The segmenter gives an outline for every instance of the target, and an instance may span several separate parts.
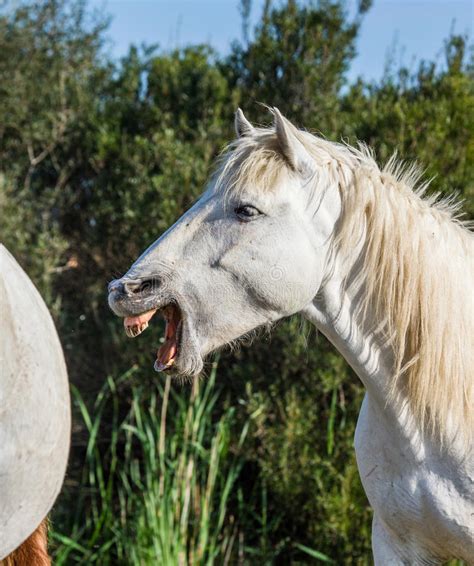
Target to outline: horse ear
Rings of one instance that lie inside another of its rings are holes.
[[[272,110],[274,117],[274,124],[279,145],[281,151],[291,168],[295,171],[303,174],[307,174],[313,170],[313,160],[303,145],[298,139],[296,133],[297,131],[295,127],[290,121],[283,117],[279,110],[275,106]]]
[[[255,130],[251,123],[248,121],[243,112],[239,107],[235,114],[235,120],[234,122],[235,126],[235,130],[238,137],[248,136],[252,134]]]

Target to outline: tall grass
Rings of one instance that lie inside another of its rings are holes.
[[[239,451],[247,435],[248,421],[230,443],[235,423],[234,408],[228,408],[217,421],[212,414],[218,395],[214,387],[216,368],[205,382],[194,381],[190,396],[174,394],[169,377],[152,388],[135,383],[129,390],[130,397],[128,410],[123,416],[118,391],[134,376],[129,373],[117,381],[109,379],[89,412],[78,391],[73,392],[89,435],[85,455],[85,461],[81,486],[69,504],[75,507],[75,511],[62,518],[58,517],[53,525],[52,538],[55,545],[54,564],[164,564],[169,565],[229,563],[231,556],[239,554],[236,521],[229,511],[229,502],[243,461]],[[101,441],[104,433],[108,439],[106,445]],[[112,421],[104,422],[105,415],[110,415]]]

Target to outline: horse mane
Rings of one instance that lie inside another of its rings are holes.
[[[383,327],[385,336],[393,350],[395,369],[389,392],[389,399],[401,408],[407,400],[422,432],[436,436],[446,446],[455,439],[468,446],[474,430],[474,322],[473,299],[467,288],[474,276],[473,239],[468,224],[459,218],[460,205],[453,199],[426,194],[430,182],[420,183],[421,173],[417,166],[406,166],[394,156],[380,169],[371,150],[362,145],[357,148],[328,141],[295,128],[294,133],[314,160],[316,167],[312,197],[332,184],[338,185],[342,201],[342,213],[334,237],[333,254],[344,254],[348,266],[358,266],[358,283],[365,292],[357,312],[363,316],[370,308]],[[279,147],[274,128],[257,128],[252,136],[244,136],[233,142],[221,156],[214,178],[214,189],[233,193],[251,187],[270,192],[281,176],[292,174]],[[365,238],[362,254],[353,243]]]

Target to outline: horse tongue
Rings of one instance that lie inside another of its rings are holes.
[[[155,362],[154,369],[159,372],[169,368],[173,365],[177,352],[177,323],[175,317],[175,310],[168,310],[165,314],[166,327],[165,330],[165,342],[159,349],[157,353],[157,358]]]
[[[177,352],[177,345],[174,335],[173,337],[168,338],[164,344],[160,347],[157,354],[157,358],[154,365],[154,369],[159,372],[164,370],[172,366]]]

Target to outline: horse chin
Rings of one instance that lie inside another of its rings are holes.
[[[204,364],[197,338],[195,328],[188,316],[184,316],[180,329],[177,346],[177,353],[173,363],[170,367],[165,368],[161,368],[157,359],[154,366],[156,371],[168,371],[172,377],[182,377],[198,375],[202,371]]]

